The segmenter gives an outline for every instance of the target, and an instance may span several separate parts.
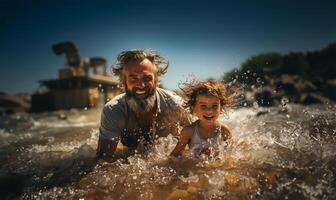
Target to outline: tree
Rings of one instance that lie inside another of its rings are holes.
[[[289,54],[284,56],[282,66],[279,72],[279,74],[291,74],[298,75],[302,76],[307,77],[309,73],[310,67],[309,63],[307,62],[304,54],[302,53],[289,53]]]
[[[267,54],[262,54],[254,56],[253,56],[244,62],[238,70],[237,69],[230,71],[224,75],[224,79],[226,82],[230,81],[235,80],[242,83],[251,84],[255,84],[260,81],[264,81],[264,77],[265,75],[274,76],[280,68],[282,63],[282,55],[277,53],[265,53]]]

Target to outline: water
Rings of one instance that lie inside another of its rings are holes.
[[[145,155],[137,155],[112,163],[95,161],[100,113],[96,110],[76,110],[37,114],[17,114],[0,118],[0,183],[1,199],[10,199],[14,198],[27,199],[252,199],[336,199],[336,105],[299,106],[285,104],[281,107],[263,108],[242,108],[231,112],[229,119],[221,118],[231,129],[233,134],[232,143],[222,148],[219,157],[213,160],[194,160],[188,157],[172,158],[168,156],[177,141],[172,137],[159,139],[151,152]]]

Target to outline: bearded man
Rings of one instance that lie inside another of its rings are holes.
[[[181,126],[186,125],[190,123],[189,116],[186,111],[182,108],[182,100],[179,96],[172,92],[158,87],[158,81],[160,76],[166,73],[168,66],[168,61],[155,51],[149,50],[131,50],[122,52],[118,55],[116,63],[113,68],[114,74],[118,76],[125,90],[125,93],[118,95],[107,103],[104,107],[102,111],[97,154],[99,158],[114,158],[116,149],[118,142],[131,149],[136,149],[140,146],[150,146],[157,137],[165,137],[170,134],[177,136]]]

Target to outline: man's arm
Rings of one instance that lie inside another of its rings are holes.
[[[99,138],[98,143],[97,154],[97,158],[100,159],[110,159],[114,160],[114,155],[118,142],[118,141],[103,139],[104,138]]]
[[[120,137],[120,126],[123,126],[123,120],[122,113],[119,108],[117,104],[113,106],[105,106],[102,111],[101,118],[101,120],[99,130],[99,135],[97,153],[97,158],[99,159],[104,158],[102,159],[112,160],[112,162],[115,158],[115,154],[114,156]]]

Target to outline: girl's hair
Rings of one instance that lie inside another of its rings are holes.
[[[194,81],[187,83],[183,83],[181,89],[183,93],[185,100],[185,102],[183,106],[191,112],[192,112],[192,108],[196,103],[196,99],[198,95],[210,95],[219,98],[220,102],[220,110],[222,114],[226,111],[225,107],[226,108],[231,106],[233,102],[231,97],[225,85],[220,81],[216,80],[212,80],[199,82],[194,80]]]

